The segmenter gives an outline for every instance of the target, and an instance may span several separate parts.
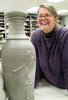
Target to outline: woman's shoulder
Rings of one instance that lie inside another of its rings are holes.
[[[68,35],[68,28],[66,27],[59,27],[58,26],[57,31],[59,31],[60,34],[63,34]]]
[[[31,41],[34,45],[37,44],[38,44],[39,39],[40,41],[41,33],[42,33],[40,29],[40,28],[36,29],[31,33]]]
[[[68,36],[68,28],[66,27],[58,27],[56,33],[57,31],[57,36],[59,36],[59,38],[64,39],[62,38],[67,38]]]
[[[38,40],[41,36],[42,30],[41,32],[40,28],[36,29],[31,33],[31,38],[32,38],[36,40],[37,39]]]
[[[39,27],[38,29],[36,29],[30,34],[32,35],[36,35],[36,36],[40,35],[41,31]]]
[[[62,46],[67,40],[68,42],[68,28],[66,27],[58,27],[57,32],[57,38],[59,42],[60,46]],[[58,35],[58,33],[59,33],[59,34]]]

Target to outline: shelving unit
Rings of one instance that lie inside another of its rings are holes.
[[[4,20],[4,12],[0,12],[0,62],[1,60],[1,51],[2,45],[5,39],[5,33]]]
[[[58,16],[58,20],[57,25],[61,27],[65,27],[66,26],[63,19],[62,20],[63,16]]]
[[[4,20],[4,12],[0,12],[0,41],[2,41],[5,37],[5,33]]]
[[[30,36],[33,31],[37,28],[38,28],[37,18],[37,14],[35,14],[29,13],[25,21],[24,20],[24,24],[25,30],[24,30],[26,35],[29,36]]]

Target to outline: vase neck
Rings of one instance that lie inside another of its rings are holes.
[[[8,30],[8,34],[9,32],[8,38],[19,38],[17,39],[25,37],[27,38],[26,34],[25,36],[24,27],[24,23],[25,17],[25,13],[19,12],[14,12],[16,13],[12,12],[10,12],[5,15],[6,17],[7,23],[8,21],[8,28],[9,26]]]

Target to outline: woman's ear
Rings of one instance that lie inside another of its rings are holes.
[[[57,22],[58,21],[58,17],[55,17],[55,21]]]

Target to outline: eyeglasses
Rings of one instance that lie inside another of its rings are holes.
[[[46,18],[50,18],[52,15],[48,14],[44,16],[40,15],[37,17],[40,19]]]

